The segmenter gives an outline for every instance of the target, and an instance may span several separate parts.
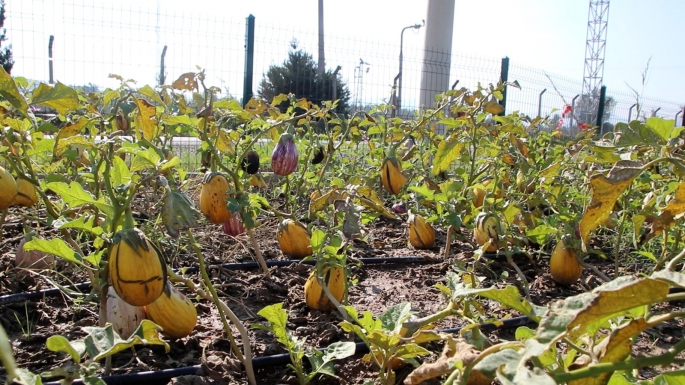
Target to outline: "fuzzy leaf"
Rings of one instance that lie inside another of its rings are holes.
[[[383,329],[389,331],[399,332],[401,328],[403,323],[411,316],[411,303],[407,302],[403,302],[389,307],[386,310],[379,318],[382,324]]]
[[[269,324],[265,325],[256,324],[251,326],[254,328],[266,330],[274,334],[277,338],[277,340],[287,348],[293,347],[294,343],[289,336],[287,330],[288,313],[283,308],[283,303],[277,303],[272,305],[267,306],[260,310],[257,314],[267,320]]]
[[[651,279],[639,279],[627,276],[618,278],[596,288],[591,292],[581,294],[562,300],[556,301],[549,305],[547,312],[540,321],[538,331],[538,340],[543,343],[551,343],[568,332],[569,338],[575,340],[586,333],[592,336],[610,319],[625,314],[632,309],[665,299],[670,287],[667,283]]]
[[[46,184],[46,189],[51,190],[60,196],[64,202],[72,208],[87,204],[91,204],[94,205],[104,213],[110,217],[113,213],[113,208],[111,204],[105,202],[103,198],[96,200],[90,193],[83,189],[83,186],[77,182],[72,182],[68,184],[64,182],[51,182]]]
[[[81,359],[81,355],[85,352],[84,349],[85,347],[82,343],[75,346],[71,344],[69,340],[65,337],[60,335],[53,335],[48,338],[46,342],[46,346],[50,351],[57,352],[62,352],[66,353],[70,355],[75,364],[79,364]]]
[[[32,104],[42,105],[57,110],[59,114],[66,115],[71,110],[76,110],[79,106],[78,94],[77,94],[76,90],[57,81],[57,84],[53,87],[43,83],[40,84],[37,89],[33,91],[32,98]]]
[[[456,138],[450,138],[450,139],[441,141],[438,147],[435,157],[431,173],[437,175],[444,171],[449,170],[451,164],[459,158],[464,147],[464,144]]]
[[[143,99],[135,99],[135,103],[138,108],[138,112],[134,117],[137,133],[147,140],[152,141],[157,135],[156,107]]]
[[[650,232],[646,234],[641,241],[642,245],[646,242],[662,232],[666,229],[671,227],[675,224],[676,220],[681,218],[685,212],[685,182],[683,182],[678,186],[673,198],[667,205],[661,213],[652,224]]]
[[[4,69],[5,68],[0,68],[0,95],[6,99],[26,117],[28,117],[28,104],[24,98],[19,91],[16,84],[14,80]]]
[[[150,320],[144,319],[133,334],[126,340],[122,339],[113,329],[111,323],[104,327],[83,327],[83,330],[89,334],[84,340],[86,351],[93,361],[97,361],[137,345],[159,345],[164,346],[166,352],[169,352],[170,348],[169,344],[160,338],[161,327]]]
[[[584,248],[589,241],[590,234],[611,215],[617,199],[632,182],[635,177],[642,171],[642,166],[641,162],[623,160],[616,163],[607,176],[601,174],[593,175],[590,183],[592,190],[592,198],[590,203],[579,224]]]
[[[675,129],[675,120],[668,120],[656,117],[651,117],[647,119],[646,124],[647,127],[665,141],[667,141],[673,137],[672,134]]]
[[[59,238],[54,238],[50,240],[47,240],[39,238],[34,238],[25,244],[24,250],[28,251],[35,250],[51,254],[59,257],[79,265],[83,265],[83,260],[81,256],[66,243],[66,242]]]
[[[140,88],[137,92],[147,97],[160,105],[164,106],[165,104],[157,92],[148,85],[143,86],[145,87]]]

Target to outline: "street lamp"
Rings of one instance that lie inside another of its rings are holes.
[[[402,79],[403,57],[403,34],[405,30],[413,28],[417,30],[426,24],[424,20],[423,24],[417,24],[405,27],[402,29],[401,34],[400,52],[399,59],[398,87],[398,94],[396,102],[396,111],[399,112],[401,107],[402,91]],[[393,116],[395,115],[393,112]]]

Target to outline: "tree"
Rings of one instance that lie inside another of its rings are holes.
[[[14,64],[13,57],[12,59],[11,45],[2,48],[2,42],[6,41],[7,37],[5,35],[6,30],[7,29],[3,28],[5,19],[5,5],[4,0],[0,0],[0,64],[5,70],[8,74],[11,73],[12,68]]]
[[[585,94],[581,95],[580,99],[575,103],[574,114],[575,119],[577,119],[579,124],[581,123],[591,125],[595,125],[599,106],[600,94],[598,90],[594,90],[592,94]],[[613,97],[607,96],[605,100],[603,118],[604,123],[609,120],[617,103]]]
[[[330,70],[326,70],[322,76],[317,75],[317,64],[311,55],[301,50],[294,50],[296,46],[288,53],[288,58],[280,65],[271,65],[259,86],[258,95],[268,100],[280,94],[293,94],[298,98],[304,98],[320,106],[323,101],[333,100],[333,92],[334,75]],[[346,112],[349,107],[350,92],[338,73],[336,74],[336,99],[340,99],[337,110],[339,112]],[[282,102],[278,107],[284,110],[288,108],[288,102]]]

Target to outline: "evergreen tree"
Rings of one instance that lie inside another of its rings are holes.
[[[3,48],[2,43],[8,39],[5,35],[6,30],[7,29],[3,28],[5,19],[5,4],[4,0],[0,0],[0,64],[5,70],[8,74],[11,73],[12,68],[14,64],[13,57],[12,59],[11,45],[7,46]]]
[[[280,65],[272,65],[268,70],[258,89],[258,95],[270,101],[275,95],[292,93],[298,98],[304,98],[320,106],[323,101],[333,100],[333,74],[330,70],[326,70],[321,77],[317,75],[317,64],[311,55],[301,50],[291,50],[288,55],[288,59]],[[340,99],[337,110],[339,112],[346,112],[349,106],[350,91],[339,75],[335,75],[337,79],[337,86],[336,99]],[[277,106],[284,111],[288,106],[286,101]]]

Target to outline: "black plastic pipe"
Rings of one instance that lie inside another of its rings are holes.
[[[7,304],[56,296],[63,292],[58,288],[49,289],[29,292],[12,294],[0,296],[0,306]],[[421,257],[394,257],[390,258],[360,258],[359,261],[363,264],[381,264],[426,263],[431,261]],[[256,262],[246,262],[244,263],[232,263],[220,265],[221,268],[228,270],[238,270],[258,268],[261,266]],[[266,261],[267,266],[271,267],[280,266],[287,266],[299,263],[313,265],[317,262],[313,260],[308,261],[294,260],[277,260],[273,261]],[[89,281],[73,285],[65,286],[65,290],[80,291],[89,289],[91,285]],[[199,267],[194,266],[186,269],[184,273],[193,273],[198,271]]]
[[[201,369],[201,365],[194,365],[194,366],[143,372],[122,375],[102,377],[102,380],[109,385],[134,383],[136,384],[161,382],[180,376],[197,374]],[[262,357],[257,357],[252,359],[253,368],[257,369],[262,368],[286,365],[291,362],[289,353],[284,353]],[[527,316],[521,316],[501,321],[501,325],[493,323],[487,323],[479,325],[482,331],[492,331],[500,329],[510,329],[526,325],[533,321]],[[368,347],[363,341],[356,343],[355,355],[368,352]],[[438,329],[438,332],[455,334],[460,332],[461,328]],[[59,381],[45,383],[45,385],[60,385]],[[79,379],[72,384],[84,384]]]

